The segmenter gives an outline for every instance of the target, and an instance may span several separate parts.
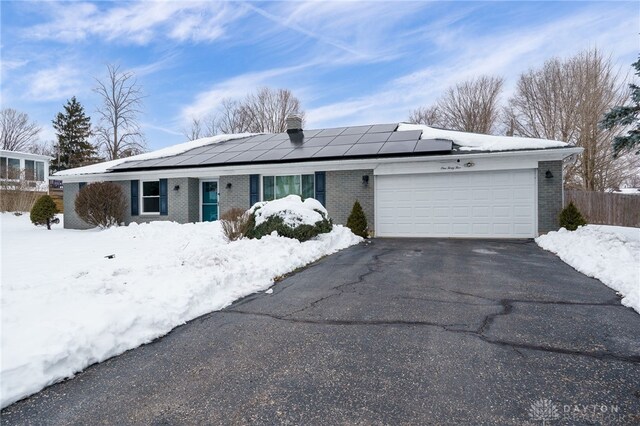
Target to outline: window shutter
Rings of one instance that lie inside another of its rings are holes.
[[[168,215],[168,195],[167,190],[168,184],[167,179],[159,179],[159,201],[160,205],[159,209],[160,211],[160,215]]]
[[[79,182],[79,190],[82,190],[83,188],[86,184],[86,182]]]
[[[139,215],[139,181],[137,180],[132,180],[130,181],[131,185],[131,216],[135,216]]]
[[[256,174],[252,175],[250,175],[250,206],[252,206],[260,200],[259,193],[259,181],[260,175]]]
[[[319,201],[322,205],[326,207],[326,197],[325,172],[315,172],[315,199]]]

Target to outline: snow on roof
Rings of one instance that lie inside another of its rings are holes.
[[[459,146],[461,151],[502,151],[526,149],[538,149],[564,147],[569,145],[564,142],[551,140],[521,137],[504,136],[500,136],[481,134],[458,131],[439,129],[424,125],[405,123],[400,123],[397,131],[422,130],[421,139],[447,139]]]
[[[50,160],[54,158],[52,156],[46,155],[37,154],[26,152],[18,151],[4,150],[0,150],[0,155],[5,156],[10,156],[23,157],[35,159]]]
[[[97,174],[104,173],[111,168],[126,162],[163,158],[183,153],[192,149],[230,140],[245,138],[254,135],[254,133],[243,133],[239,134],[227,134],[194,140],[171,146],[158,150],[133,156],[76,168],[56,172],[53,176],[67,176],[74,175]]]

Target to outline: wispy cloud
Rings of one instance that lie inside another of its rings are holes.
[[[116,7],[100,7],[93,3],[51,3],[47,5],[50,17],[50,21],[30,27],[23,33],[29,37],[42,40],[53,40],[70,43],[83,40],[93,36],[99,37],[109,41],[116,41],[143,45],[155,40],[165,40],[203,42],[209,42],[220,38],[225,32],[225,26],[241,17],[247,10],[241,5],[224,2],[213,2],[145,1],[124,4]]]
[[[26,81],[29,81],[28,94],[34,101],[40,101],[61,100],[78,94],[81,90],[81,82],[79,69],[66,65],[59,65],[54,67],[40,70],[27,77]]]

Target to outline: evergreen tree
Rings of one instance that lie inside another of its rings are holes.
[[[56,153],[56,157],[51,164],[52,171],[58,171],[83,166],[94,163],[98,160],[96,147],[90,143],[88,139],[91,135],[91,128],[90,117],[86,116],[82,105],[73,96],[64,107],[64,112],[59,112],[53,122],[53,126],[56,131],[57,138]]]
[[[35,203],[30,212],[30,219],[33,224],[37,226],[46,226],[49,231],[51,228],[51,224],[54,220],[55,215],[59,212],[53,199],[48,195],[42,195]]]
[[[364,238],[368,238],[367,229],[367,221],[364,212],[360,203],[356,200],[347,221],[347,227],[350,228],[353,233]]]
[[[640,154],[640,86],[634,84],[630,84],[631,94],[631,105],[613,107],[604,117],[600,124],[605,129],[611,129],[618,125],[627,126],[632,126],[625,136],[620,135],[615,137],[613,143],[614,156],[617,156],[623,152],[637,149],[635,153],[636,155]],[[636,71],[635,74],[640,78],[640,57],[636,62],[632,64]]]
[[[561,212],[559,216],[560,226],[570,231],[574,231],[580,226],[586,225],[586,222],[584,218],[573,202],[570,202]]]

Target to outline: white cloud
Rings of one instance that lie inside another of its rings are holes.
[[[104,8],[92,3],[49,3],[47,10],[51,18],[48,22],[30,27],[24,33],[29,37],[42,40],[55,40],[68,43],[83,40],[91,36],[100,37],[110,41],[116,41],[143,45],[158,39],[167,39],[181,41],[208,42],[219,38],[225,34],[225,26],[241,17],[247,11],[244,6],[224,2],[192,1],[188,2],[170,1],[143,1]],[[104,2],[103,5],[114,3]]]
[[[80,73],[78,69],[65,65],[59,65],[55,67],[40,70],[31,75],[27,76],[28,88],[28,94],[33,100],[38,101],[61,100],[77,95],[81,89]]]

